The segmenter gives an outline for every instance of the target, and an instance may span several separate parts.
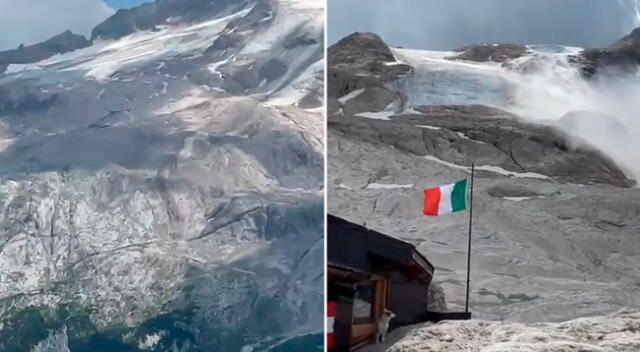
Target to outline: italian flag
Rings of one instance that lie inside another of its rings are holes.
[[[423,214],[429,216],[435,216],[460,211],[467,209],[467,179],[465,179],[454,183],[445,185],[438,187],[424,190],[425,197]]]

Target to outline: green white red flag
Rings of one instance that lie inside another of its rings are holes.
[[[451,184],[424,190],[424,197],[425,195],[423,214],[429,216],[435,216],[465,210],[467,209],[467,179],[462,180]]]

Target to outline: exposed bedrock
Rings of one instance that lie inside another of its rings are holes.
[[[584,145],[576,148],[570,147],[568,136],[553,127],[528,123],[511,114],[501,110],[484,106],[471,105],[467,106],[427,106],[415,108],[420,113],[415,113],[391,116],[389,120],[374,120],[357,116],[351,117],[336,116],[330,117],[329,124],[332,129],[345,135],[368,142],[383,143],[416,155],[425,156],[430,155],[451,163],[468,166],[474,161],[479,165],[493,165],[515,173],[534,173],[546,176],[559,181],[585,184],[600,183],[629,187],[634,184],[614,163],[596,150]]]

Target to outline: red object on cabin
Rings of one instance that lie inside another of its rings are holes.
[[[329,350],[334,347],[334,327],[336,312],[336,302],[329,301],[331,302],[327,302],[327,328],[326,326],[327,334],[327,349]]]

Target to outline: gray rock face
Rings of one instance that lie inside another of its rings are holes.
[[[285,42],[284,47],[287,49],[291,49],[295,48],[299,46],[304,46],[313,45],[317,43],[317,41],[315,38],[309,37],[306,35],[301,35],[293,38]]]
[[[140,30],[155,30],[157,26],[166,24],[170,22],[188,23],[201,21],[207,19],[225,12],[232,13],[238,10],[248,3],[237,0],[225,0],[221,1],[203,0],[190,0],[186,1],[178,0],[161,0],[156,2],[147,3],[131,9],[121,9],[115,14],[93,29],[91,36],[92,41],[99,38],[107,40],[110,39],[117,39]]]
[[[557,125],[533,123],[500,109],[468,103],[494,88],[493,81],[477,79],[472,86],[458,84],[468,72],[459,64],[442,76],[438,70],[453,64],[442,56],[433,55],[421,61],[419,52],[411,52],[413,72],[423,71],[425,75],[411,85],[401,84],[413,75],[385,84],[395,94],[390,108],[380,112],[378,102],[367,98],[366,92],[377,85],[359,81],[359,94],[341,94],[340,86],[328,81],[330,88],[328,106],[328,211],[413,244],[436,266],[434,279],[441,285],[447,298],[447,308],[454,311],[463,309],[465,300],[468,212],[432,218],[422,215],[424,189],[469,177],[471,161],[476,163],[474,197],[470,305],[474,318],[525,322],[560,321],[586,316],[606,314],[639,305],[640,290],[636,284],[640,277],[640,238],[636,235],[640,229],[640,193],[628,176],[602,153],[585,143],[573,144],[570,137],[560,132]],[[457,94],[458,105],[430,105],[405,103],[422,101],[413,97],[419,84],[430,84]],[[570,123],[587,115],[579,114],[560,122]],[[436,65],[433,71],[416,65]],[[510,86],[499,87],[508,93]],[[347,64],[341,70],[350,71]]]
[[[216,39],[211,47],[207,49],[208,52],[225,50],[231,48],[235,48],[243,45],[242,41],[243,37],[241,34],[235,33],[226,33],[221,35]]]
[[[505,184],[497,184],[487,189],[487,193],[491,196],[497,198],[529,198],[542,197],[552,195],[548,194],[541,193],[517,184],[503,183]]]
[[[342,39],[337,43],[328,49],[328,61],[331,66],[345,64],[352,65],[357,67],[378,62],[391,62],[396,60],[387,44],[375,33],[363,33],[355,32],[350,35]]]
[[[518,58],[529,52],[528,48],[522,45],[514,44],[474,44],[454,50],[461,53],[450,58],[452,60],[466,60],[478,62],[497,62],[502,63],[508,60]]]
[[[522,122],[516,117],[504,111],[481,106],[423,106],[415,109],[422,114],[403,114],[399,116],[391,116],[389,121],[358,118],[330,117],[330,127],[345,136],[369,142],[379,142],[392,146],[397,149],[420,156],[430,155],[442,160],[459,165],[470,165],[472,160],[481,165],[492,165],[516,173],[535,173],[548,176],[560,181],[587,184],[597,183],[610,184],[622,187],[629,187],[634,184],[610,161],[594,150],[569,148],[566,135],[551,127]]]
[[[0,74],[4,72],[9,64],[24,64],[37,62],[48,58],[54,55],[69,52],[89,46],[90,43],[84,36],[71,33],[70,31],[66,31],[47,40],[41,43],[29,46],[21,46],[17,49],[0,52]]]
[[[0,75],[0,351],[23,351],[66,342],[70,351],[239,351],[245,347],[264,352],[276,345],[309,351],[322,343],[323,163],[323,117],[316,107],[323,105],[322,44],[283,49],[287,39],[305,33],[314,38],[322,38],[322,7],[312,3],[306,8],[284,1],[275,3],[272,19],[258,23],[254,14],[260,3],[248,3],[236,12],[229,11],[134,34],[124,40],[101,41],[76,52],[26,66],[23,71]],[[238,26],[243,26],[241,41],[226,48],[206,49]],[[244,70],[265,81],[236,88],[237,75]]]
[[[327,50],[329,70],[328,74],[330,86],[328,92],[330,97],[342,96],[363,87],[375,86],[383,87],[385,82],[397,80],[400,76],[408,74],[411,70],[410,66],[403,64],[386,65],[386,63],[395,63],[395,57],[387,45],[380,37],[372,33],[360,33],[356,32],[344,38]]]
[[[628,35],[606,48],[585,50],[578,55],[573,57],[574,61],[582,66],[584,74],[589,77],[593,76],[598,73],[619,75],[629,72],[635,73],[640,62],[640,28],[637,28]]]

